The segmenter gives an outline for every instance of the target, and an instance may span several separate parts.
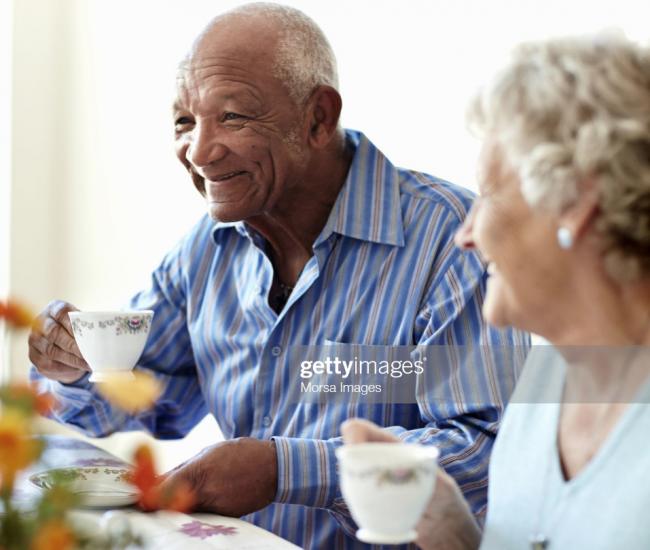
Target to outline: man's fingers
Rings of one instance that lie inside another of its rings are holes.
[[[68,312],[78,310],[73,305],[62,301],[54,301],[47,305],[38,317],[32,328],[28,341],[29,347],[29,358],[40,373],[49,378],[66,383],[74,382],[80,379],[90,368],[82,356],[74,339]]]
[[[56,344],[60,348],[73,354],[80,355],[76,342],[73,336],[63,324],[54,318],[50,317],[45,320],[41,328],[41,332],[46,339],[51,342]]]
[[[81,369],[69,366],[63,363],[50,359],[44,355],[32,346],[29,350],[29,359],[36,367],[39,372],[48,378],[65,383],[71,383],[80,379],[89,369]]]
[[[400,442],[398,438],[382,429],[374,423],[361,419],[352,419],[344,422],[341,426],[341,431],[345,444],[355,444],[369,442]]]
[[[74,339],[74,335],[71,322],[68,313],[71,312],[79,311],[75,306],[66,302],[61,302],[60,304],[58,303],[52,315],[54,319],[64,327],[69,336]]]
[[[40,332],[50,339],[59,338],[64,339],[66,343],[65,348],[69,351],[78,353],[78,349],[75,341],[71,322],[68,315],[69,312],[80,311],[74,306],[66,302],[57,300],[49,303],[39,316],[35,325]]]
[[[164,473],[159,476],[160,480],[164,480],[166,479],[173,475],[180,470],[181,470],[186,467],[186,466],[190,461],[189,459],[178,464],[171,469]]]
[[[69,312],[80,311],[76,307],[69,303],[64,301],[57,300],[50,303],[46,308],[52,318],[61,324],[63,324],[67,332],[72,336],[73,333],[71,323],[68,314]]]
[[[160,485],[163,491],[169,489],[181,481],[189,483],[191,482],[191,476],[188,471],[187,463],[183,463],[178,465],[171,470],[159,476]]]
[[[86,371],[90,371],[89,366],[83,358],[62,348],[56,343],[47,339],[43,336],[36,334],[29,338],[29,345],[37,351],[43,356],[52,361]]]

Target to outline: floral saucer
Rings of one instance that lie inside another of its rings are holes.
[[[122,467],[98,466],[88,466],[86,467],[74,467],[54,469],[34,474],[29,478],[31,483],[43,490],[51,488],[54,482],[61,482],[66,483],[70,490],[82,498],[82,507],[101,508],[127,506],[135,503],[138,499],[137,489],[127,482],[129,470]]]

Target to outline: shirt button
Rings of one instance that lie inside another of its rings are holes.
[[[262,292],[262,287],[260,285],[256,285],[254,289],[254,292],[257,294],[261,294]]]
[[[263,419],[262,423],[264,427],[268,427],[271,425],[272,421],[271,417],[269,416],[264,416]]]
[[[271,350],[272,355],[277,357],[278,356],[281,354],[282,350],[283,349],[279,346],[274,346]]]

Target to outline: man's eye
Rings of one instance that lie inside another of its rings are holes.
[[[222,121],[225,121],[223,122],[234,120],[247,118],[242,115],[237,113],[231,112],[225,112],[222,117]]]
[[[177,126],[181,126],[192,123],[192,120],[188,117],[180,117],[175,120],[175,125]]]

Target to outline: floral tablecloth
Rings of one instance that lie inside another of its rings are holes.
[[[178,550],[196,549],[285,550],[294,550],[298,547],[271,533],[239,519],[209,514],[194,514],[190,515],[172,512],[145,513],[131,507],[112,510],[77,510],[72,513],[72,520],[81,527],[89,529],[112,529],[128,527],[143,539],[147,548]],[[47,444],[47,448],[38,464],[18,478],[14,498],[16,505],[28,509],[31,501],[39,490],[28,479],[31,474],[49,469],[74,466],[123,467],[125,463],[107,452],[81,440],[62,436],[43,436]]]

